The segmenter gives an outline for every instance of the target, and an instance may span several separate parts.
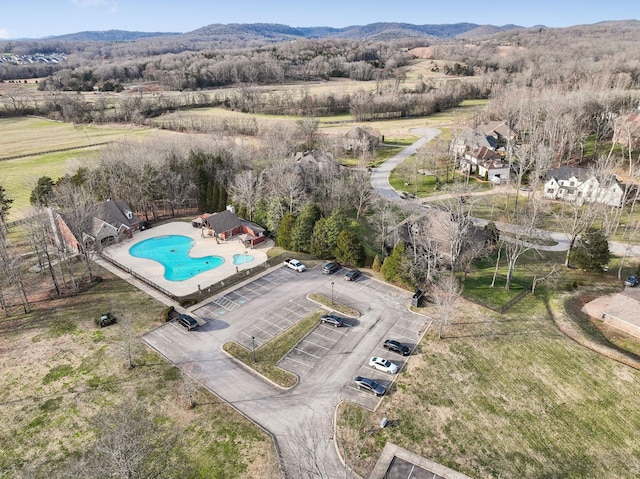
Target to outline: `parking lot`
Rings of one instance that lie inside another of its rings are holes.
[[[172,323],[154,332],[164,340],[155,342],[154,347],[168,350],[160,352],[181,362],[197,361],[202,369],[209,363],[214,350],[227,341],[235,341],[249,349],[258,348],[322,306],[307,298],[310,292],[320,293],[360,312],[357,318],[345,318],[345,324],[341,327],[320,323],[279,362],[278,366],[299,376],[299,384],[293,389],[327,387],[329,383],[335,384],[335,397],[349,400],[374,410],[382,399],[357,388],[353,380],[356,375],[372,378],[392,391],[395,376],[368,367],[369,358],[375,356],[387,358],[397,364],[401,375],[407,358],[382,348],[385,339],[394,339],[414,349],[426,324],[426,318],[408,311],[411,293],[365,275],[355,282],[344,281],[345,268],[332,275],[321,275],[321,266],[316,266],[301,274],[284,267],[278,268],[227,293],[195,307],[190,312],[202,325],[198,330],[187,333]]]

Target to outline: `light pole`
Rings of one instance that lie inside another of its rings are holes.
[[[331,285],[331,303],[333,306],[334,302],[334,293],[333,286],[334,288],[334,283],[332,280]]]
[[[253,360],[254,364],[256,362],[255,345],[255,336],[252,336],[252,352]]]

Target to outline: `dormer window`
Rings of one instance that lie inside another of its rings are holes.
[[[133,218],[133,213],[130,211],[126,211],[125,214],[126,218],[130,220]]]

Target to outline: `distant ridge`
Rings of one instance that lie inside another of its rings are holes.
[[[355,25],[342,28],[335,28],[323,26],[315,27],[292,27],[287,25],[266,23],[236,24],[210,24],[189,32],[182,33],[170,32],[138,32],[118,30],[98,31],[87,31],[43,38],[39,40],[120,42],[165,37],[205,40],[230,41],[236,40],[275,42],[306,38],[311,39],[334,38],[366,40],[384,40],[409,38],[449,39],[459,37],[471,37],[524,28],[516,25],[495,26],[491,25],[481,25],[470,23],[417,25],[405,23],[380,22],[364,25]]]
[[[117,30],[110,30],[106,31],[84,31],[76,33],[46,37],[41,40],[57,40],[80,41],[100,41],[104,42],[115,41],[134,41],[140,39],[173,36],[181,35],[181,33],[159,32],[144,32]]]

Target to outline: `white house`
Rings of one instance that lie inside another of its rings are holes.
[[[581,204],[587,202],[605,204],[611,206],[622,206],[624,201],[624,188],[614,175],[603,178],[599,178],[587,169],[574,167],[563,167],[555,169],[550,169],[547,173],[547,180],[544,186],[544,198],[568,201],[575,201]]]
[[[503,161],[502,158],[497,159],[496,158],[479,161],[477,165],[478,176],[498,184],[508,181],[510,169],[508,164]]]
[[[480,147],[470,153],[465,154],[464,159],[461,160],[461,170],[466,174],[472,174],[476,173],[480,178],[484,178],[498,183],[508,181],[509,177],[509,165],[505,163],[501,155],[494,151],[485,147]]]

